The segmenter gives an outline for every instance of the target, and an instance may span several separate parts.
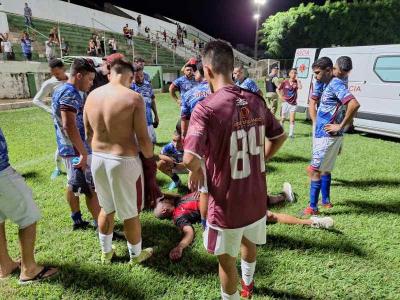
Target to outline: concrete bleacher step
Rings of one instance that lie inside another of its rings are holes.
[[[32,99],[0,99],[0,111],[4,111],[14,109],[24,108],[33,107],[34,105],[32,101]],[[48,104],[50,104],[51,100],[51,98],[48,98],[44,101]]]

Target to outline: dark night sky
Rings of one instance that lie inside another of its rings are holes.
[[[253,17],[255,10],[254,0],[185,0],[155,1],[110,0],[106,1],[93,1],[100,4],[104,2],[110,2],[116,5],[151,16],[156,14],[160,14],[191,25],[217,38],[222,38],[230,42],[235,45],[241,43],[252,46],[254,42],[255,32],[255,21]],[[284,11],[301,3],[313,2],[319,4],[323,4],[325,0],[304,1],[296,0],[267,0],[266,4],[262,8],[262,16],[261,20],[265,20],[266,17],[279,11]],[[84,1],[70,1],[80,4]]]

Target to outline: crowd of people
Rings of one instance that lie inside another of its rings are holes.
[[[328,217],[319,217],[318,200],[321,192],[323,208],[333,208],[330,192],[331,174],[343,140],[343,130],[352,120],[360,105],[347,88],[347,77],[352,68],[351,58],[339,57],[335,64],[327,57],[320,58],[312,65],[316,81],[310,101],[310,115],[313,121],[313,153],[309,169],[310,185],[309,205],[304,209],[303,219],[288,215],[270,212],[269,207],[277,203],[297,201],[291,185],[285,181],[281,195],[267,195],[265,165],[279,150],[286,140],[284,121],[289,115],[290,123],[289,136],[294,137],[294,116],[298,89],[302,88],[296,77],[296,69],[290,70],[289,79],[280,82],[276,79],[277,67],[273,68],[267,83],[267,104],[257,83],[247,77],[243,66],[234,66],[233,49],[225,41],[216,40],[205,45],[201,60],[191,58],[182,69],[184,74],[170,85],[170,94],[181,110],[171,142],[165,145],[159,154],[154,153],[154,146],[157,141],[156,130],[163,123],[158,115],[155,95],[152,89],[149,76],[144,71],[144,60],[138,58],[131,64],[118,52],[105,57],[101,66],[95,68],[92,61],[81,58],[75,59],[68,74],[61,60],[51,59],[49,65],[52,78],[45,82],[34,100],[35,104],[52,115],[54,123],[57,148],[55,154],[56,168],[51,177],[61,176],[62,161],[67,172],[66,199],[70,207],[73,230],[88,228],[89,222],[83,219],[80,209],[80,194],[85,195],[87,207],[93,219],[92,226],[97,228],[101,250],[100,261],[105,264],[111,263],[116,253],[112,243],[114,237],[123,238],[114,229],[115,215],[122,221],[131,264],[140,264],[152,257],[154,248],[142,248],[141,227],[139,216],[141,209],[152,209],[157,218],[171,218],[182,233],[181,241],[168,253],[171,260],[178,261],[195,237],[193,224],[200,223],[203,228],[204,245],[207,251],[218,257],[222,299],[239,299],[236,257],[241,252],[241,298],[252,298],[257,254],[256,245],[266,244],[266,222],[278,222],[286,224],[299,224],[320,228],[332,228],[333,220]],[[56,275],[58,270],[48,266],[37,266],[34,257],[36,224],[40,217],[40,213],[24,180],[9,164],[6,139],[0,129],[0,184],[7,192],[0,195],[0,278],[20,270],[20,284],[47,279]],[[7,218],[18,224],[22,256],[21,263],[12,260],[7,253],[4,222]],[[170,177],[169,193],[162,194],[156,180],[157,169]],[[180,195],[174,192],[182,183],[179,174],[189,173],[188,194]],[[275,116],[278,98],[283,102],[280,123]],[[44,98],[52,93],[51,107],[45,105]]]

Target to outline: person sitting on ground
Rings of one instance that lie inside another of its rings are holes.
[[[178,244],[170,251],[169,256],[172,261],[178,261],[182,256],[184,249],[191,245],[196,235],[192,224],[201,223],[200,206],[200,197],[208,197],[208,195],[204,193],[194,192],[181,197],[180,195],[170,194],[165,194],[163,200],[158,203],[154,210],[155,216],[160,219],[173,219],[175,224],[183,234],[182,238]],[[334,223],[333,219],[329,217],[323,217],[323,218],[314,216],[309,219],[301,219],[290,215],[272,212],[267,209],[267,223],[278,223],[292,225],[305,225],[314,228],[321,228],[328,229],[333,227]],[[272,205],[284,202],[284,201],[293,202],[294,198],[291,192],[291,186],[289,183],[285,183],[283,192],[276,196],[268,196],[268,204]]]
[[[22,176],[20,175],[10,166],[8,154],[7,143],[0,127],[0,255],[0,280],[7,278],[12,274],[20,271],[20,275],[19,284],[26,284],[43,280],[55,276],[58,272],[58,269],[39,265],[35,262],[34,251],[36,236],[36,226],[37,222],[40,218],[40,212],[33,200],[32,192],[25,182]],[[21,253],[21,262],[13,261],[8,252],[5,228],[5,219],[9,219],[19,226],[19,238]]]
[[[180,186],[181,182],[178,174],[183,174],[188,172],[182,161],[183,159],[183,149],[182,140],[180,134],[176,131],[175,131],[171,142],[163,147],[159,156],[159,160],[157,164],[158,169],[165,174],[171,177],[172,181],[170,184],[168,189],[171,190],[178,188]]]

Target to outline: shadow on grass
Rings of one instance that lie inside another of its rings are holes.
[[[288,299],[305,300],[309,300],[313,299],[313,298],[309,296],[305,296],[297,293],[292,293],[284,291],[271,289],[266,287],[256,287],[255,290],[255,295],[260,296],[267,296],[272,297],[275,299]]]
[[[271,161],[271,162],[284,163],[292,163],[309,162],[310,160],[311,159],[300,156],[287,154],[288,155],[280,155],[272,158]]]
[[[161,148],[162,148],[169,143],[171,142],[157,142],[155,145]]]
[[[266,165],[266,171],[267,175],[268,173],[272,173],[276,171],[277,171],[277,167],[274,166],[269,163],[267,164]]]
[[[337,179],[333,179],[334,182],[331,184],[334,186],[341,186],[358,188],[379,187],[400,187],[400,180],[396,179],[379,179],[357,180],[351,180]]]
[[[36,179],[41,177],[41,176],[38,172],[34,171],[30,171],[28,172],[22,173],[21,175],[26,179]]]
[[[131,299],[132,295],[134,295],[136,299],[147,299],[149,298],[139,284],[138,284],[130,277],[125,279],[121,279],[120,272],[116,269],[99,265],[99,266],[91,266],[66,264],[59,267],[60,271],[60,276],[58,280],[58,283],[63,285],[66,289],[70,289],[74,291],[85,290],[92,290],[99,294],[100,294],[102,289],[114,297],[119,298]]]
[[[385,136],[369,133],[362,133],[358,131],[355,132],[360,133],[362,134],[360,135],[366,138],[373,139],[377,140],[376,139],[387,141],[398,143],[400,143],[400,139],[398,138],[393,137]]]
[[[400,207],[399,203],[383,203],[373,202],[359,201],[349,200],[345,202],[345,205],[355,208],[358,213],[374,214],[381,213],[387,213],[400,214]]]
[[[275,234],[268,234],[267,238],[268,242],[267,245],[268,248],[277,249],[303,250],[316,250],[334,252],[339,252],[343,253],[354,254],[362,257],[367,255],[360,247],[354,245],[349,241],[344,240],[340,240],[340,242],[330,240],[326,242],[317,241],[313,241],[305,239],[298,239],[283,235]]]

